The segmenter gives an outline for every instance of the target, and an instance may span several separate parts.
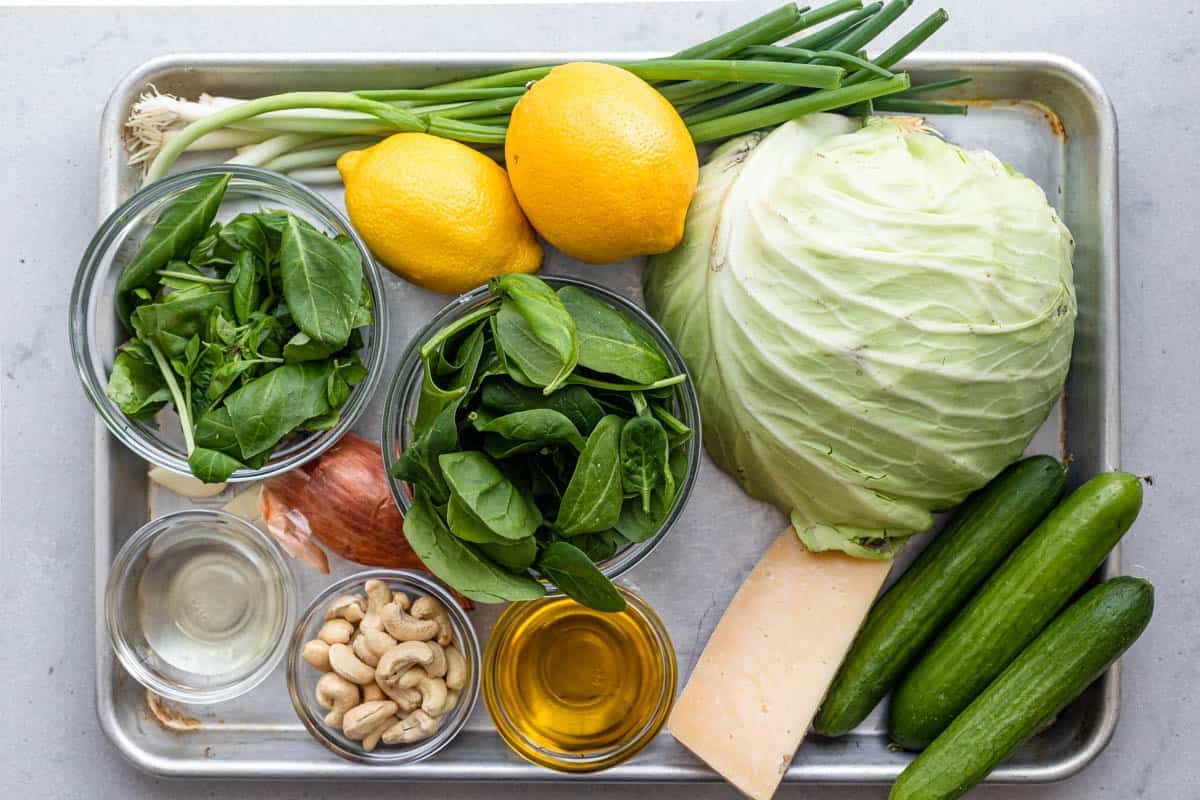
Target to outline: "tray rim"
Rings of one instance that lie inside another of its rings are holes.
[[[140,747],[120,725],[112,699],[115,667],[109,648],[103,613],[103,594],[113,553],[112,538],[101,524],[108,516],[113,474],[106,467],[110,450],[119,447],[98,418],[93,427],[93,501],[96,691],[96,711],[101,730],[127,762],[147,773],[165,778],[359,780],[488,782],[492,781],[625,783],[720,782],[720,776],[700,763],[666,773],[661,765],[631,763],[598,774],[572,777],[522,763],[493,765],[472,776],[457,775],[435,761],[409,766],[401,773],[358,765],[270,761],[271,769],[252,766],[258,762],[226,762],[162,757]],[[1076,86],[1086,97],[1097,120],[1097,182],[1102,191],[1096,202],[1101,225],[1095,242],[1101,295],[1097,314],[1106,321],[1098,336],[1098,359],[1105,366],[1101,397],[1097,398],[1101,421],[1100,460],[1108,470],[1120,464],[1119,290],[1117,120],[1114,105],[1096,77],[1079,63],[1059,54],[1042,51],[982,51],[954,50],[917,54],[902,61],[900,68],[923,70],[964,68],[1017,69],[1055,74]],[[99,122],[99,215],[102,220],[121,200],[119,161],[124,153],[121,131],[129,101],[143,91],[153,76],[169,69],[185,69],[199,62],[208,67],[294,64],[335,67],[430,64],[468,67],[490,62],[498,66],[589,59],[660,57],[662,52],[529,51],[389,52],[193,52],[164,54],[145,61],[121,77],[106,102]],[[1120,662],[1101,677],[1101,714],[1095,730],[1069,757],[1033,767],[1000,767],[987,778],[987,783],[1045,783],[1063,780],[1080,772],[1104,750],[1114,734],[1120,711]],[[890,784],[898,771],[895,766],[843,764],[814,778],[784,779],[784,783],[832,783],[867,785]],[[1121,553],[1119,544],[1105,561],[1100,572],[1106,579],[1121,573]]]

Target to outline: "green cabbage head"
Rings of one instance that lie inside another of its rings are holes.
[[[837,115],[820,114],[726,142],[703,166],[680,246],[651,260],[643,279],[647,304],[683,353],[699,391],[706,445],[714,460],[752,496],[772,502],[790,515],[797,534],[811,550],[838,549],[859,557],[888,557],[902,539],[933,526],[933,513],[957,504],[1019,457],[1060,396],[1069,364],[1076,307],[1072,275],[1073,239],[1038,186],[986,151],[966,151],[907,123],[878,117],[864,125]]]

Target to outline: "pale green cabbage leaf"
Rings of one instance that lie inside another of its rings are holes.
[[[860,557],[889,557],[901,540],[932,527],[934,513],[954,506],[1021,455],[1061,394],[1070,359],[1076,306],[1072,275],[1073,239],[1038,186],[986,151],[967,151],[905,123],[875,117],[864,126],[845,117],[819,114],[724,143],[703,166],[680,247],[651,259],[643,280],[647,304],[683,353],[698,389],[709,454],[751,494],[784,509],[804,543],[812,550],[838,549]]]

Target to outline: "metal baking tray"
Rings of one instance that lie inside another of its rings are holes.
[[[1048,54],[960,52],[922,55],[904,65],[921,81],[974,76],[954,97],[973,100],[969,116],[935,118],[932,123],[950,139],[964,146],[989,148],[1040,183],[1076,237],[1075,275],[1080,311],[1072,367],[1062,402],[1029,450],[1072,456],[1074,480],[1119,466],[1116,120],[1112,107],[1096,80],[1073,62]],[[148,696],[114,661],[104,631],[102,593],[115,549],[154,512],[164,511],[172,499],[148,486],[145,465],[113,439],[98,420],[95,431],[95,551],[97,706],[102,729],[124,756],[141,769],[162,776],[223,778],[385,779],[389,780],[675,782],[719,780],[716,775],[663,732],[646,750],[624,765],[591,776],[568,776],[527,764],[507,750],[480,706],[457,740],[435,758],[409,767],[371,767],[341,760],[314,742],[296,719],[287,694],[282,666],[257,689],[236,701],[208,707],[174,708]],[[184,54],[155,59],[136,69],[117,86],[103,114],[101,129],[100,213],[106,215],[138,186],[139,172],[126,164],[121,127],[131,104],[152,83],[158,90],[191,97],[203,92],[247,97],[297,89],[345,89],[427,84],[511,65],[616,57],[613,53],[529,53],[513,54]],[[706,460],[700,474],[701,485],[670,536],[626,581],[661,613],[677,648],[681,678],[686,678],[726,603],[786,520],[776,509],[745,497],[729,478]],[[1120,673],[1115,667],[989,778],[998,782],[1043,782],[1066,778],[1083,768],[1105,747],[1117,723]],[[883,783],[894,779],[912,756],[889,750],[879,709],[854,732],[838,740],[809,737],[785,776],[785,783]],[[394,364],[406,341],[447,299],[395,280],[388,281],[388,302],[393,314],[389,364]],[[597,270],[551,254],[546,272],[583,276],[640,299],[640,263],[632,261]],[[328,578],[296,563],[301,603],[306,603],[327,581],[357,568],[339,561]],[[379,439],[383,392],[378,392],[358,429],[366,438]],[[472,616],[484,638],[499,610],[482,606]],[[1105,576],[1118,574],[1120,556],[1114,551],[1102,569]],[[331,199],[341,205],[341,188],[329,188]]]

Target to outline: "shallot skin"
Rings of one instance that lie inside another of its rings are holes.
[[[379,447],[353,434],[346,434],[334,447],[311,462],[264,482],[260,499],[261,511],[270,531],[291,554],[327,573],[328,561],[312,541],[313,536],[330,550],[345,559],[368,566],[425,569],[403,535],[403,519],[391,495]]]

